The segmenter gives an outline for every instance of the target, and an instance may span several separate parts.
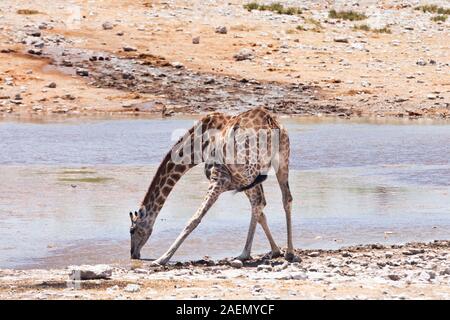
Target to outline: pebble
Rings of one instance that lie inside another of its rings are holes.
[[[88,70],[83,68],[77,68],[76,70],[76,74],[82,76],[88,76],[89,74]]]
[[[411,249],[401,252],[405,255],[414,255],[423,253],[426,251],[423,249]]]
[[[47,87],[50,88],[56,88],[57,86],[55,82],[52,82],[48,84]]]
[[[340,37],[336,37],[332,40],[335,42],[342,43],[348,43],[349,41],[348,37],[342,36],[338,36]]]
[[[192,43],[195,44],[199,44],[200,42],[200,37],[198,36],[193,38],[192,39]]]
[[[141,287],[139,286],[141,285],[135,284],[128,284],[124,289],[124,291],[130,293],[134,293],[139,292]]]
[[[401,277],[397,274],[390,274],[389,273],[388,278],[393,281],[397,281],[401,279]]]
[[[108,22],[105,22],[102,24],[102,28],[105,30],[110,30],[114,28],[112,27],[114,27],[112,23],[107,21]]]
[[[237,259],[234,260],[230,262],[231,267],[236,268],[242,268],[243,266],[243,262]]]
[[[130,46],[124,46],[123,49],[123,51],[128,52],[133,52],[137,51],[137,48]]]
[[[184,65],[180,62],[174,62],[170,64],[175,68],[180,69],[184,67]]]
[[[258,265],[257,270],[258,271],[272,271],[273,267],[272,269],[272,266],[268,265]]]
[[[227,34],[228,31],[226,27],[224,26],[218,26],[217,28],[216,26],[215,32],[219,34]]]
[[[441,275],[450,275],[450,268],[446,268],[446,269],[441,271],[440,274]]]
[[[42,55],[42,50],[40,49],[29,49],[28,52],[29,54],[38,55]]]
[[[416,65],[423,66],[427,65],[427,62],[425,61],[421,58],[416,61]]]
[[[232,57],[237,61],[250,60],[251,60],[254,58],[252,50],[246,48],[243,48],[237,53]]]
[[[68,267],[69,271],[69,278],[73,280],[82,280],[105,279],[109,279],[112,275],[112,267],[108,265],[100,264],[98,265],[90,265],[70,266]]]

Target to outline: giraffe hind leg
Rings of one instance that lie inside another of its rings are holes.
[[[263,208],[265,207],[266,203],[263,188],[261,184],[245,191],[245,193],[249,199],[252,207],[252,215],[246,242],[244,249],[242,253],[237,259],[245,260],[250,258],[252,243],[257,223],[260,223],[268,239],[271,246],[272,253],[272,257],[280,256],[280,249],[276,244],[272,236],[268,226],[266,218],[263,212]]]
[[[284,257],[288,260],[294,260],[295,258],[292,237],[292,226],[291,215],[292,201],[293,199],[290,191],[288,179],[289,177],[289,152],[290,154],[289,138],[286,131],[283,130],[280,137],[280,148],[278,156],[278,161],[276,170],[276,174],[279,185],[281,190],[282,196],[283,205],[286,217],[287,235],[287,250]]]

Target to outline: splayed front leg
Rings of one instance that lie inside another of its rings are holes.
[[[209,187],[208,192],[202,204],[195,214],[188,223],[184,229],[177,238],[168,250],[159,258],[151,264],[158,265],[163,265],[167,263],[182,243],[187,237],[199,224],[204,216],[210,208],[215,202],[223,191],[223,184],[215,181],[211,183]]]

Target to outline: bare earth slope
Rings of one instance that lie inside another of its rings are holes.
[[[290,15],[275,12],[244,9],[245,1],[94,1],[72,1],[70,5],[61,0],[19,1],[4,0],[0,4],[0,114],[87,114],[111,112],[143,113],[155,112],[167,115],[178,112],[203,113],[212,110],[238,111],[263,104],[277,113],[308,115],[430,117],[447,118],[450,114],[450,21],[432,21],[436,14],[413,9],[422,1],[376,1],[377,5],[354,6],[352,1],[339,1],[340,7],[331,7],[328,1],[282,1],[285,6],[299,7],[303,13]],[[353,21],[329,18],[331,8],[364,12],[368,19]],[[446,8],[448,1],[429,1]],[[354,28],[363,25],[363,30]]]

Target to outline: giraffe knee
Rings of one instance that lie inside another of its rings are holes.
[[[266,218],[264,214],[265,213],[261,213],[258,218],[258,223],[262,224],[266,222]]]

